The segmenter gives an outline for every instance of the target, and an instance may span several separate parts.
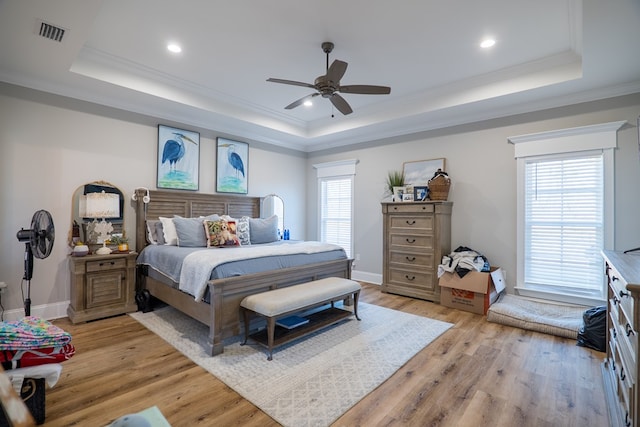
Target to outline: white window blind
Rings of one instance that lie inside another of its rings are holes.
[[[320,182],[321,191],[320,192],[321,205],[320,224],[320,238],[322,242],[337,244],[343,247],[348,257],[351,257],[352,247],[352,177],[343,177],[341,178],[322,178]]]
[[[613,151],[617,145],[617,131],[627,122],[619,121],[510,137],[508,141],[514,145],[514,153],[517,160],[517,275],[516,292],[521,295],[587,305],[600,304],[605,298],[606,287],[601,250],[613,248],[614,189],[613,184],[614,158]]]
[[[353,192],[357,160],[351,159],[312,165],[317,169],[319,205],[319,220],[318,229],[320,241],[339,245],[344,248],[347,256],[351,258],[353,251]]]
[[[604,246],[603,183],[603,156],[601,152],[594,154],[583,154],[577,153],[540,159],[526,159],[525,164],[524,243],[524,277],[525,287],[596,298],[602,296],[602,262],[600,253]]]

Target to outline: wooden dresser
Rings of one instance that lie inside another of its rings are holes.
[[[382,291],[436,302],[440,302],[440,287],[438,286],[437,267],[441,262],[443,255],[448,255],[451,250],[451,220],[452,202],[435,201],[431,202],[382,202],[383,222],[383,276]]]
[[[640,419],[639,392],[637,383],[640,361],[638,357],[638,337],[640,313],[640,253],[632,253],[626,254],[610,251],[603,251],[608,284],[607,327],[607,355],[602,367],[606,399],[612,426],[640,426]]]

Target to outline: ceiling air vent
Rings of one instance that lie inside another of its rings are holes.
[[[49,24],[45,22],[41,21],[40,23],[39,34],[40,36],[54,41],[61,42],[65,33],[65,29]]]

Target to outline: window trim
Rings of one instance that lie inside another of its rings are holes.
[[[525,161],[536,157],[541,158],[561,154],[567,154],[581,152],[598,152],[603,154],[604,228],[603,244],[605,249],[612,249],[614,245],[614,156],[613,148],[617,148],[617,132],[627,121],[621,121],[510,137],[507,142],[514,144],[514,151],[517,164],[517,236],[516,293],[520,295],[557,301],[590,305],[599,305],[607,298],[605,292],[606,284],[603,276],[601,299],[566,294],[527,288],[524,283],[524,253],[525,241],[524,237],[525,229],[524,225],[525,181]]]

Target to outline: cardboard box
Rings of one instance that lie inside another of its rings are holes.
[[[489,307],[497,298],[500,291],[504,289],[504,276],[502,270],[498,267],[492,267],[490,272],[483,272],[471,271],[461,278],[457,273],[446,273],[438,280],[441,287],[441,298],[440,303],[445,306],[480,314],[486,314]]]

